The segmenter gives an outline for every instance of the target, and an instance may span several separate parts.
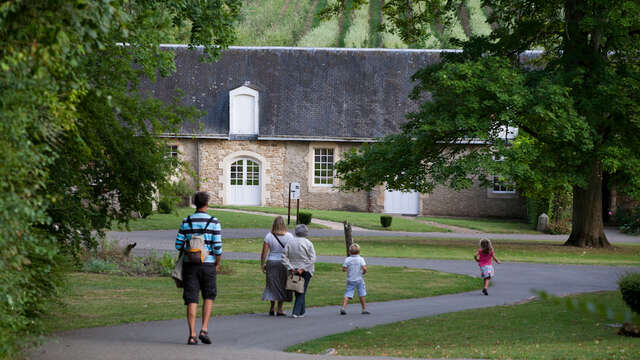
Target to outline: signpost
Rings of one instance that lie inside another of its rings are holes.
[[[300,188],[300,184],[296,182],[292,183],[289,183],[289,192],[288,213],[288,217],[287,222],[288,226],[290,223],[291,201],[291,200],[295,200],[297,201],[296,208],[296,224],[298,223],[299,211]]]

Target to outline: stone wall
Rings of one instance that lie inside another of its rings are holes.
[[[253,158],[261,164],[261,180],[262,202],[263,206],[286,207],[288,202],[288,183],[298,181],[301,185],[301,197],[300,206],[306,208],[380,212],[384,212],[385,188],[379,185],[370,192],[341,192],[334,187],[313,185],[313,156],[315,148],[334,148],[335,162],[340,160],[342,153],[359,144],[331,142],[231,140],[207,139],[171,139],[169,143],[178,145],[182,160],[190,164],[193,175],[197,173],[197,158],[196,143],[200,148],[200,189],[211,193],[211,204],[227,204],[225,198],[229,167],[232,161],[240,157]],[[420,194],[420,215],[480,217],[522,218],[526,216],[526,207],[524,199],[514,194],[495,194],[479,186],[458,192],[440,185],[430,194]]]
[[[522,218],[526,217],[526,204],[524,199],[516,194],[492,194],[489,189],[476,185],[471,188],[459,192],[444,186],[437,186],[431,194],[421,194],[421,209],[422,215],[473,217],[490,217],[513,218]]]
[[[315,148],[333,148],[336,161],[340,159],[342,153],[355,145],[347,143],[315,142],[286,142],[286,163],[284,176],[285,182],[283,190],[285,202],[281,205],[287,206],[286,202],[289,182],[299,182],[301,185],[301,197],[300,206],[304,208],[361,211],[367,211],[367,193],[362,191],[360,192],[344,192],[338,191],[335,187],[319,186],[313,186],[313,156]]]

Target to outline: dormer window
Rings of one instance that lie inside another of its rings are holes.
[[[230,106],[229,111],[230,117],[229,122],[230,135],[257,135],[259,127],[259,92],[252,88],[247,86],[241,86],[229,92],[230,98]]]

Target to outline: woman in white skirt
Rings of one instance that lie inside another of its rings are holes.
[[[261,269],[266,275],[266,285],[262,297],[262,301],[270,301],[270,305],[269,316],[285,316],[283,309],[283,305],[284,301],[290,302],[292,299],[292,292],[285,289],[288,274],[287,269],[281,262],[282,254],[284,249],[288,242],[292,240],[293,236],[287,232],[286,226],[283,217],[279,216],[274,219],[271,232],[265,236],[263,246],[261,257]],[[277,312],[275,312],[275,304],[277,301]]]

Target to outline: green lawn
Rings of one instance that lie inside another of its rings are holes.
[[[346,220],[353,225],[364,228],[374,230],[404,231],[413,232],[449,232],[449,230],[422,223],[409,219],[394,217],[391,226],[387,228],[383,228],[380,224],[380,217],[382,214],[376,213],[358,212],[331,210],[301,209],[300,211],[308,212],[312,213],[313,218],[328,220],[341,223]],[[264,212],[285,215],[287,214],[287,208],[262,207],[252,206],[222,206],[222,208],[230,208]],[[295,209],[292,209],[292,215],[295,215]]]
[[[488,219],[466,219],[454,218],[432,217],[419,217],[416,219],[436,222],[441,224],[457,226],[489,233],[509,233],[532,234],[541,234],[532,228],[532,225],[522,221],[510,220]]]
[[[329,336],[291,347],[289,351],[319,354],[330,348],[335,348],[340,356],[385,356],[423,358],[479,358],[504,359],[640,359],[640,339],[616,335],[617,329],[607,326],[607,321],[596,316],[567,310],[563,305],[558,305],[551,302],[536,301],[526,304],[465,311],[406,321]],[[622,309],[624,305],[618,292],[611,292],[576,296],[582,299],[590,299],[602,302],[616,309]]]
[[[501,261],[512,262],[523,262],[569,264],[628,266],[640,266],[640,245],[621,245],[607,249],[579,248],[562,246],[562,243],[545,241],[527,241],[492,239],[496,255]],[[372,237],[368,238],[354,238],[362,247],[362,257],[392,257],[437,259],[472,260],[474,254],[478,247],[478,240],[398,237]],[[314,244],[317,255],[345,255],[344,238],[330,237],[328,238],[309,238]],[[243,252],[259,252],[263,239],[224,239],[224,251]],[[496,271],[500,272],[500,265],[497,265]]]
[[[45,326],[50,332],[87,327],[104,326],[134,322],[183,318],[185,311],[181,296],[181,289],[177,289],[169,277],[132,277],[83,273],[69,274],[69,288],[61,306],[53,312],[54,316],[45,319]],[[375,302],[411,298],[417,298],[476,290],[481,286],[479,281],[471,277],[428,270],[391,267],[370,266],[366,278],[369,302]],[[269,303],[260,301],[265,281],[257,261],[225,261],[231,273],[218,276],[218,296],[214,305],[214,316],[222,315],[267,312]],[[316,263],[316,272],[310,283],[307,298],[307,306],[341,305],[343,297],[345,277],[339,264]],[[293,304],[286,304],[284,309],[289,310]],[[416,286],[416,284],[429,284],[429,286]]]
[[[156,230],[169,230],[178,229],[183,219],[189,215],[193,214],[195,210],[191,208],[179,208],[175,213],[169,214],[161,214],[157,213],[152,215],[145,219],[132,220],[129,225],[131,231]],[[209,209],[208,213],[218,218],[223,228],[259,228],[270,229],[273,222],[273,217],[268,216],[247,214],[231,212],[213,209]],[[327,228],[321,225],[311,224],[310,228]]]

